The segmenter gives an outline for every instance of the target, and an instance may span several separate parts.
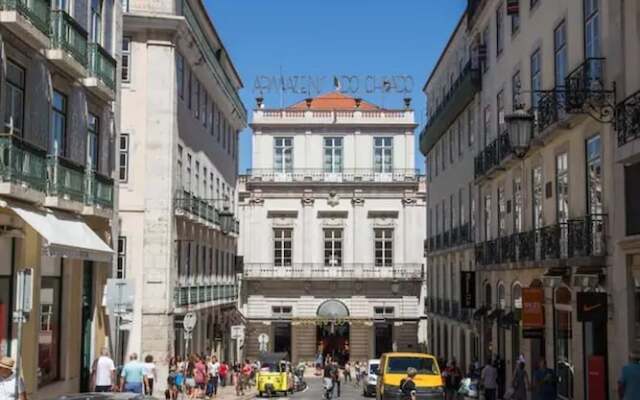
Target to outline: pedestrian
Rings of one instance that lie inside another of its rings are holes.
[[[618,393],[621,400],[631,400],[640,399],[640,353],[636,352],[632,352],[629,361],[622,369],[620,377],[618,381]]]
[[[332,364],[333,368],[332,369],[332,377],[334,386],[333,386],[336,391],[337,395],[336,397],[339,398],[341,397],[341,390],[340,371],[339,366],[337,361],[333,361]]]
[[[316,374],[318,377],[321,373],[323,366],[323,356],[321,352],[316,353],[315,362]]]
[[[457,394],[463,377],[460,369],[457,365],[455,360],[449,361],[449,363],[445,371],[445,400],[452,400],[457,398]]]
[[[27,400],[23,379],[19,375],[19,371],[14,371],[14,367],[15,361],[9,357],[0,357],[0,400]],[[16,387],[16,380],[18,380],[18,393],[19,399],[16,399],[15,393]]]
[[[208,365],[208,369],[209,379],[207,386],[207,391],[206,395],[209,397],[217,395],[217,389],[219,378],[219,374],[220,364],[215,355],[210,358]]]
[[[250,359],[245,359],[244,365],[242,366],[241,373],[241,377],[243,389],[243,393],[244,395],[244,390],[249,388],[251,376],[253,369],[252,365],[249,360]]]
[[[97,392],[112,392],[115,388],[115,373],[116,369],[113,361],[109,356],[109,351],[107,347],[102,348],[100,356],[94,360],[91,370],[91,383],[92,391]]]
[[[512,379],[513,397],[511,397],[515,400],[527,400],[527,392],[529,385],[529,379],[525,370],[525,364],[519,362],[514,372],[513,381]]]
[[[225,361],[223,361],[220,365],[218,373],[219,375],[219,382],[222,387],[225,387],[229,369],[229,364]]]
[[[556,400],[556,387],[557,379],[553,370],[547,367],[545,359],[541,358],[538,363],[538,367],[534,370],[532,378],[532,389],[533,391],[532,400]]]
[[[195,364],[191,359],[186,365],[184,383],[184,390],[187,395],[190,399],[197,397],[198,392],[197,387],[197,383],[195,379]]]
[[[146,385],[146,377],[144,371],[144,367],[143,363],[139,362],[137,353],[131,353],[129,360],[124,366],[121,373],[121,378],[120,391],[141,394],[143,394],[143,390]]]
[[[352,379],[352,373],[351,368],[352,370],[351,364],[348,360],[345,364],[344,369],[344,371],[345,385],[347,381],[351,383],[353,382]]]
[[[194,377],[197,389],[199,393],[205,393],[207,383],[208,379],[207,365],[205,363],[203,358],[197,355],[196,360],[194,367]]]
[[[417,374],[417,370],[411,367],[407,369],[407,377],[401,380],[400,384],[401,396],[401,400],[416,400],[416,387],[414,379]]]
[[[485,400],[496,400],[497,382],[497,370],[492,364],[488,358],[486,365],[482,370],[480,380],[480,384],[484,392]]]
[[[361,369],[359,360],[358,362],[357,360],[354,365],[355,383],[356,387],[360,385],[360,373],[361,373],[360,369]]]
[[[148,354],[145,358],[144,366],[145,370],[146,382],[146,387],[145,394],[149,396],[153,396],[154,381],[155,383],[157,373],[156,372],[156,368],[153,357],[152,355]]]
[[[326,398],[330,399],[334,390],[333,368],[331,363],[327,362],[323,370],[323,379],[326,396]]]
[[[235,386],[236,395],[239,396],[244,395],[244,390],[242,373],[242,369],[241,365],[238,363],[234,365],[233,372],[233,378]]]

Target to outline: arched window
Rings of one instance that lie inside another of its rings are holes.
[[[346,305],[340,301],[336,300],[327,300],[320,305],[317,310],[317,316],[321,318],[330,319],[334,320],[339,319],[347,318],[349,315],[349,311]]]
[[[492,291],[491,284],[488,282],[486,282],[485,285],[485,295],[484,302],[485,306],[489,307],[489,309],[492,305]]]
[[[499,282],[497,288],[497,307],[503,311],[506,307],[506,299],[504,283],[503,282]]]

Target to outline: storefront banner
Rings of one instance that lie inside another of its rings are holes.
[[[577,292],[577,307],[578,311],[577,316],[577,320],[581,322],[602,322],[607,320],[607,293],[591,292]]]
[[[544,289],[540,288],[523,288],[522,291],[523,306],[522,311],[522,320],[524,329],[543,329],[545,324],[544,317]]]
[[[588,400],[605,400],[606,396],[605,358],[602,356],[594,356],[596,355],[588,357]]]
[[[466,309],[474,309],[476,306],[476,286],[475,271],[461,271],[461,281],[460,285],[461,289],[461,308]]]

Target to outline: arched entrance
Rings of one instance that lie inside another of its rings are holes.
[[[341,364],[346,363],[349,359],[349,354],[350,350],[349,345],[350,328],[348,318],[350,314],[347,306],[342,302],[338,300],[327,300],[318,306],[317,313],[318,318],[317,333],[318,351],[322,353],[325,359],[330,356]]]

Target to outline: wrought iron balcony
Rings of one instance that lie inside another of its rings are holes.
[[[614,115],[615,86],[613,90],[606,89],[606,83],[604,80],[605,58],[587,58],[584,62],[567,75],[565,79],[565,111],[570,114],[585,113],[590,115],[597,120],[603,122],[612,122]]]
[[[5,11],[16,11],[30,22],[35,27],[45,35],[49,35],[50,23],[50,19],[51,11],[49,2],[44,0],[0,0],[0,10]]]
[[[618,146],[622,146],[636,139],[640,138],[640,90],[629,96],[617,105],[616,110],[616,125],[618,142]]]
[[[47,171],[46,150],[42,149],[27,142],[15,135],[11,134],[0,134],[0,181],[32,188],[36,190],[44,193],[46,189],[47,175]]]
[[[496,168],[500,167],[505,160],[511,158],[513,154],[510,137],[508,132],[503,132],[499,137],[486,146],[484,150],[474,158],[474,175],[476,179],[488,174]]]
[[[63,10],[53,10],[51,13],[51,45],[52,49],[61,49],[69,53],[82,67],[87,68],[87,33],[81,25],[72,17]]]
[[[443,249],[443,238],[441,234],[437,234],[435,238],[435,249],[438,250]]]
[[[451,308],[451,303],[449,299],[445,299],[444,301],[444,305],[443,314],[448,316],[449,314],[450,316]]]
[[[457,301],[452,301],[451,312],[451,317],[454,319],[459,319],[460,317],[460,303]]]
[[[443,303],[443,299],[439,298],[438,298],[436,302],[436,313],[438,314],[442,314],[444,311]]]
[[[426,155],[434,147],[436,143],[458,116],[473,99],[476,93],[480,92],[481,86],[481,82],[480,71],[472,66],[471,60],[465,66],[442,100],[440,104],[437,108],[430,116],[427,124],[420,135],[421,152]]]
[[[451,247],[450,235],[450,231],[447,231],[443,233],[443,248],[446,249]]]
[[[87,174],[87,186],[86,201],[88,205],[99,206],[103,208],[112,209],[114,201],[114,179],[95,172]]]
[[[47,195],[77,202],[84,203],[85,193],[85,167],[59,156],[49,155],[47,163]]]
[[[336,184],[343,183],[394,182],[418,182],[420,176],[418,169],[393,169],[386,171],[378,171],[372,168],[344,169],[337,172],[328,172],[321,168],[309,168],[293,169],[286,171],[279,170],[271,168],[256,168],[247,170],[249,178],[247,183],[329,183]]]
[[[231,303],[237,301],[237,285],[233,284],[212,284],[208,285],[192,285],[175,287],[174,296],[175,305],[179,307],[190,305],[195,305],[205,303]]]
[[[476,263],[481,266],[510,263],[516,262],[520,263],[532,261],[561,260],[589,257],[601,257],[606,255],[606,224],[607,216],[603,214],[594,214],[560,223],[550,225],[534,230],[514,234],[477,244],[475,248]]]
[[[115,91],[116,77],[116,61],[103,47],[96,43],[90,43],[88,46],[88,59],[90,76],[97,78],[109,88]]]
[[[357,279],[380,280],[422,280],[423,276],[422,264],[410,263],[402,263],[385,266],[377,266],[372,263],[352,263],[339,266],[327,266],[322,263],[303,263],[279,266],[271,263],[244,263],[244,278],[260,280],[267,279],[280,279],[303,280],[313,279],[318,280],[346,280]]]
[[[174,198],[174,210],[177,215],[193,219],[196,223],[216,225],[225,233],[239,233],[239,223],[238,219],[234,217],[232,213],[220,209],[219,204],[223,204],[221,201],[212,199],[203,199],[191,194],[187,192],[183,192],[180,197]]]

